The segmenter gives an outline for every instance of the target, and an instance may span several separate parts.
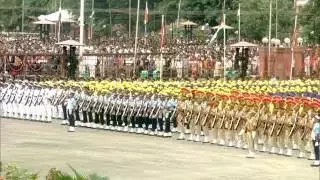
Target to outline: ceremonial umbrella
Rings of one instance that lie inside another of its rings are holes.
[[[224,29],[235,29],[233,27],[223,24],[220,25],[212,27],[212,29],[221,29],[219,28]]]
[[[65,45],[72,46],[83,46],[85,45],[77,41],[71,39],[69,40],[63,41],[55,44],[58,45],[62,45],[67,46]]]
[[[191,21],[187,20],[187,21],[181,23],[181,25],[186,26],[197,26],[197,23],[195,23]]]
[[[240,42],[230,45],[230,47],[255,47],[258,45],[255,45],[255,44],[243,41],[240,41]]]
[[[51,21],[45,20],[40,20],[38,21],[32,22],[33,24],[44,25],[52,25],[57,24]]]

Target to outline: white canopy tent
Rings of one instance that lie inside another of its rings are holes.
[[[65,10],[60,10],[62,11],[58,11],[47,15],[42,15],[38,16],[38,19],[41,21],[45,21],[58,22],[59,20],[60,12],[61,14],[61,22],[64,23],[73,22],[77,22],[74,20],[74,16],[73,16],[71,11]]]

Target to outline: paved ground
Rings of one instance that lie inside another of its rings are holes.
[[[68,163],[80,171],[88,173],[95,172],[99,174],[108,176],[113,180],[138,180],[142,179],[151,180],[247,180],[312,180],[319,179],[319,169],[309,167],[310,161],[265,154],[258,154],[257,159],[248,159],[244,158],[246,151],[232,148],[223,147],[207,144],[199,144],[183,141],[123,133],[85,129],[80,129],[75,133],[70,133],[66,132],[66,128],[55,123],[47,124],[27,121],[11,120],[1,120],[1,156],[3,163],[12,162],[16,162],[18,165],[31,170],[40,172],[43,177],[51,167],[54,167],[68,171]]]

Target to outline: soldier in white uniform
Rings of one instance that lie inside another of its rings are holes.
[[[24,106],[22,102],[24,97],[24,94],[26,94],[27,87],[24,85],[22,85],[17,91],[17,98],[15,99],[17,108],[17,110],[15,114],[15,118],[18,118],[23,119],[23,117],[24,111],[23,113]]]
[[[129,108],[127,120],[128,120],[129,125],[128,125],[130,128],[129,132],[132,133],[136,132],[135,131],[135,118],[134,116],[137,108],[136,103],[138,100],[138,98],[133,95],[129,97]]]
[[[140,134],[143,133],[142,122],[141,122],[142,120],[141,115],[141,111],[143,107],[143,103],[144,99],[142,96],[143,95],[138,95],[136,100],[136,104],[135,105],[137,110],[134,115],[133,124],[132,122],[132,127],[137,128],[136,131],[136,133]],[[138,123],[138,128],[137,126]]]

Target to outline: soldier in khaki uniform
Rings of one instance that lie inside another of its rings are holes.
[[[218,137],[219,145],[225,146],[225,138],[226,140],[225,133],[225,129],[224,124],[225,126],[225,120],[227,115],[228,109],[227,101],[227,97],[226,95],[222,95],[222,100],[219,102],[221,102],[218,107],[217,117],[218,119],[217,123]]]
[[[221,127],[225,129],[225,133],[226,137],[227,145],[230,147],[234,146],[234,141],[235,137],[233,127],[236,117],[235,117],[237,113],[238,109],[238,105],[236,102],[236,98],[234,95],[230,95],[228,100],[227,103],[228,104],[227,109],[225,123],[223,127]]]
[[[216,144],[218,141],[218,124],[217,124],[219,116],[220,116],[220,108],[223,108],[218,106],[222,106],[222,102],[220,96],[216,95],[215,94],[213,101],[211,103],[211,110],[209,114],[210,115],[209,118],[211,134],[212,139],[211,142],[212,144]]]
[[[243,128],[244,130],[244,126],[246,122],[246,114],[249,112],[250,108],[249,108],[247,100],[248,100],[247,97],[239,96],[238,97],[240,102],[239,107],[240,111],[237,114],[236,120],[234,126],[234,130],[236,134],[236,139],[237,145],[236,143],[236,148],[242,148],[247,149],[247,142],[245,141],[244,134],[242,133],[240,133]]]
[[[259,115],[259,120],[257,126],[257,142],[255,142],[259,145],[264,145],[261,147],[263,148],[259,150],[262,152],[265,152],[266,150],[265,142],[267,141],[266,131],[267,127],[268,115],[268,105],[270,102],[270,97],[263,97],[259,103],[260,108]]]
[[[191,92],[193,96],[192,103],[192,104],[190,107],[190,109],[191,115],[187,116],[190,117],[187,121],[190,127],[190,135],[188,139],[188,141],[194,141],[199,142],[200,140],[200,126],[199,128],[200,123],[199,123],[201,112],[201,103],[202,99],[200,94],[202,94],[202,92],[196,90],[192,90]]]
[[[309,142],[311,142],[311,137],[310,135],[312,130],[313,122],[313,104],[307,100],[306,100],[300,105],[299,112],[299,119],[297,123],[297,135],[298,139],[299,153],[298,157],[300,158],[304,158],[306,153],[307,149],[306,149]],[[313,159],[314,155],[314,152],[311,150],[310,158],[308,159]]]
[[[277,124],[277,119],[280,118],[279,104],[278,103],[279,99],[273,97],[269,105],[269,114],[267,131],[268,135],[267,140],[265,143],[267,147],[271,154],[275,154],[276,152],[276,146],[277,148],[275,131]]]
[[[286,145],[288,149],[288,151],[287,149],[288,155],[292,154],[292,142],[289,142],[288,135],[289,134],[287,126],[288,126],[288,120],[290,119],[290,115],[291,113],[289,108],[287,108],[287,104],[286,103],[283,99],[278,102],[280,104],[279,109],[279,116],[277,120],[276,132],[275,133],[278,144],[278,150],[279,148],[278,154],[280,155],[284,155],[284,150]]]
[[[178,102],[177,113],[177,123],[180,133],[178,140],[184,140],[185,138],[185,125],[188,114],[189,107],[187,106],[190,105],[190,101],[192,96],[189,90],[184,88],[184,89],[181,90],[182,95]]]
[[[246,101],[247,101],[247,105],[250,109],[249,112],[245,114],[243,118],[244,118],[245,122],[244,126],[241,131],[240,130],[239,136],[241,136],[245,134],[247,145],[248,143],[248,148],[249,152],[247,156],[246,157],[250,158],[254,158],[255,157],[254,148],[254,140],[256,135],[257,123],[258,120],[256,115],[257,109],[254,104],[255,104],[254,99],[250,98],[247,98]]]
[[[203,129],[204,135],[203,143],[209,143],[209,138],[208,140],[209,134],[209,127],[210,123],[209,118],[212,107],[212,101],[214,97],[214,95],[210,93],[206,93],[205,98],[206,104],[203,104],[201,117],[200,118],[201,128]]]

